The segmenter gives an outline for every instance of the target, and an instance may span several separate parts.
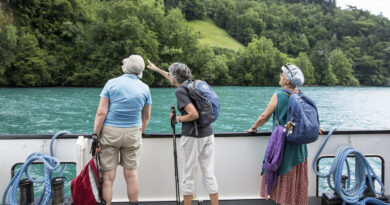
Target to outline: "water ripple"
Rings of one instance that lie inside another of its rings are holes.
[[[21,134],[54,133],[60,130],[67,130],[73,133],[87,133],[92,132],[95,114],[98,104],[101,88],[0,88],[0,134]],[[319,111],[321,127],[327,130],[334,126],[344,130],[379,129],[390,129],[390,87],[302,87],[303,92],[316,102]],[[219,118],[214,124],[215,132],[241,132],[251,127],[254,122],[267,106],[271,97],[278,87],[213,87],[221,99],[221,113]],[[171,105],[176,105],[176,101],[173,88],[152,88],[151,91],[153,100],[151,121],[146,132],[153,133],[161,132],[170,133],[169,113]],[[259,130],[270,131],[272,124],[270,120]]]

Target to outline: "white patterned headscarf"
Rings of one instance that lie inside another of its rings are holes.
[[[286,73],[287,78],[291,83],[292,84],[296,86],[302,86],[304,83],[304,76],[301,70],[301,69],[296,66],[292,64],[287,64],[285,65],[281,68],[285,74]]]

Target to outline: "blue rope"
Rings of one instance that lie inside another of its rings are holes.
[[[6,198],[9,193],[8,202],[9,205],[18,205],[17,194],[18,186],[22,176],[24,172],[29,180],[35,183],[45,183],[44,190],[37,204],[41,204],[43,200],[43,205],[48,205],[50,201],[51,195],[51,179],[54,172],[60,165],[60,161],[54,157],[53,147],[53,143],[56,138],[60,135],[70,133],[66,131],[61,131],[56,133],[51,140],[50,149],[51,156],[48,156],[42,153],[34,153],[28,156],[25,162],[15,175],[13,177],[4,192],[2,199],[2,204],[6,204]],[[44,163],[44,179],[36,179],[32,177],[29,172],[28,168],[33,162],[38,160]],[[62,177],[62,173],[65,167],[63,167],[60,174]]]
[[[383,195],[385,191],[383,184],[370,165],[364,155],[350,146],[343,146],[339,148],[337,152],[331,167],[328,173],[319,173],[316,167],[316,163],[321,152],[335,129],[334,128],[330,130],[328,135],[315,156],[312,165],[312,167],[316,175],[323,178],[327,178],[329,186],[333,191],[337,192],[343,201],[343,205],[346,203],[353,204],[362,205],[368,203],[382,205],[388,204],[375,198],[366,198],[362,201],[358,201],[363,197],[363,191],[367,188],[366,183],[366,177],[367,175],[371,189],[376,193],[374,194]],[[348,155],[355,155],[355,182],[351,188],[350,181],[350,168],[347,159]],[[348,183],[346,188],[341,187],[341,182],[342,174],[344,163],[347,165]],[[374,176],[377,181],[381,187],[381,192],[376,192],[374,188],[371,176]],[[333,187],[331,182],[333,182]]]
[[[54,153],[53,148],[54,140],[59,136],[63,134],[70,134],[70,132],[66,131],[60,131],[58,132],[52,137],[50,145],[50,153],[52,157],[54,157]],[[64,164],[60,172],[59,176],[62,176],[64,171],[66,167],[66,165]]]

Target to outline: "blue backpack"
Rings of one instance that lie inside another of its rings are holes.
[[[200,80],[189,80],[187,86],[191,99],[194,100],[197,110],[199,114],[199,118],[196,123],[200,127],[205,127],[209,125],[217,119],[219,115],[220,109],[220,103],[218,95],[214,92],[212,88],[204,81]]]
[[[291,142],[299,144],[305,144],[314,142],[318,139],[320,126],[317,108],[315,104],[311,99],[304,95],[302,91],[299,90],[299,94],[298,94],[286,89],[281,90],[291,94],[288,105],[287,118],[287,122],[284,126],[286,131],[286,139]]]

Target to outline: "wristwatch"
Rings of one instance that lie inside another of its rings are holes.
[[[95,130],[92,134],[92,138],[94,138],[94,136],[96,136],[96,140],[98,136],[96,131]]]

